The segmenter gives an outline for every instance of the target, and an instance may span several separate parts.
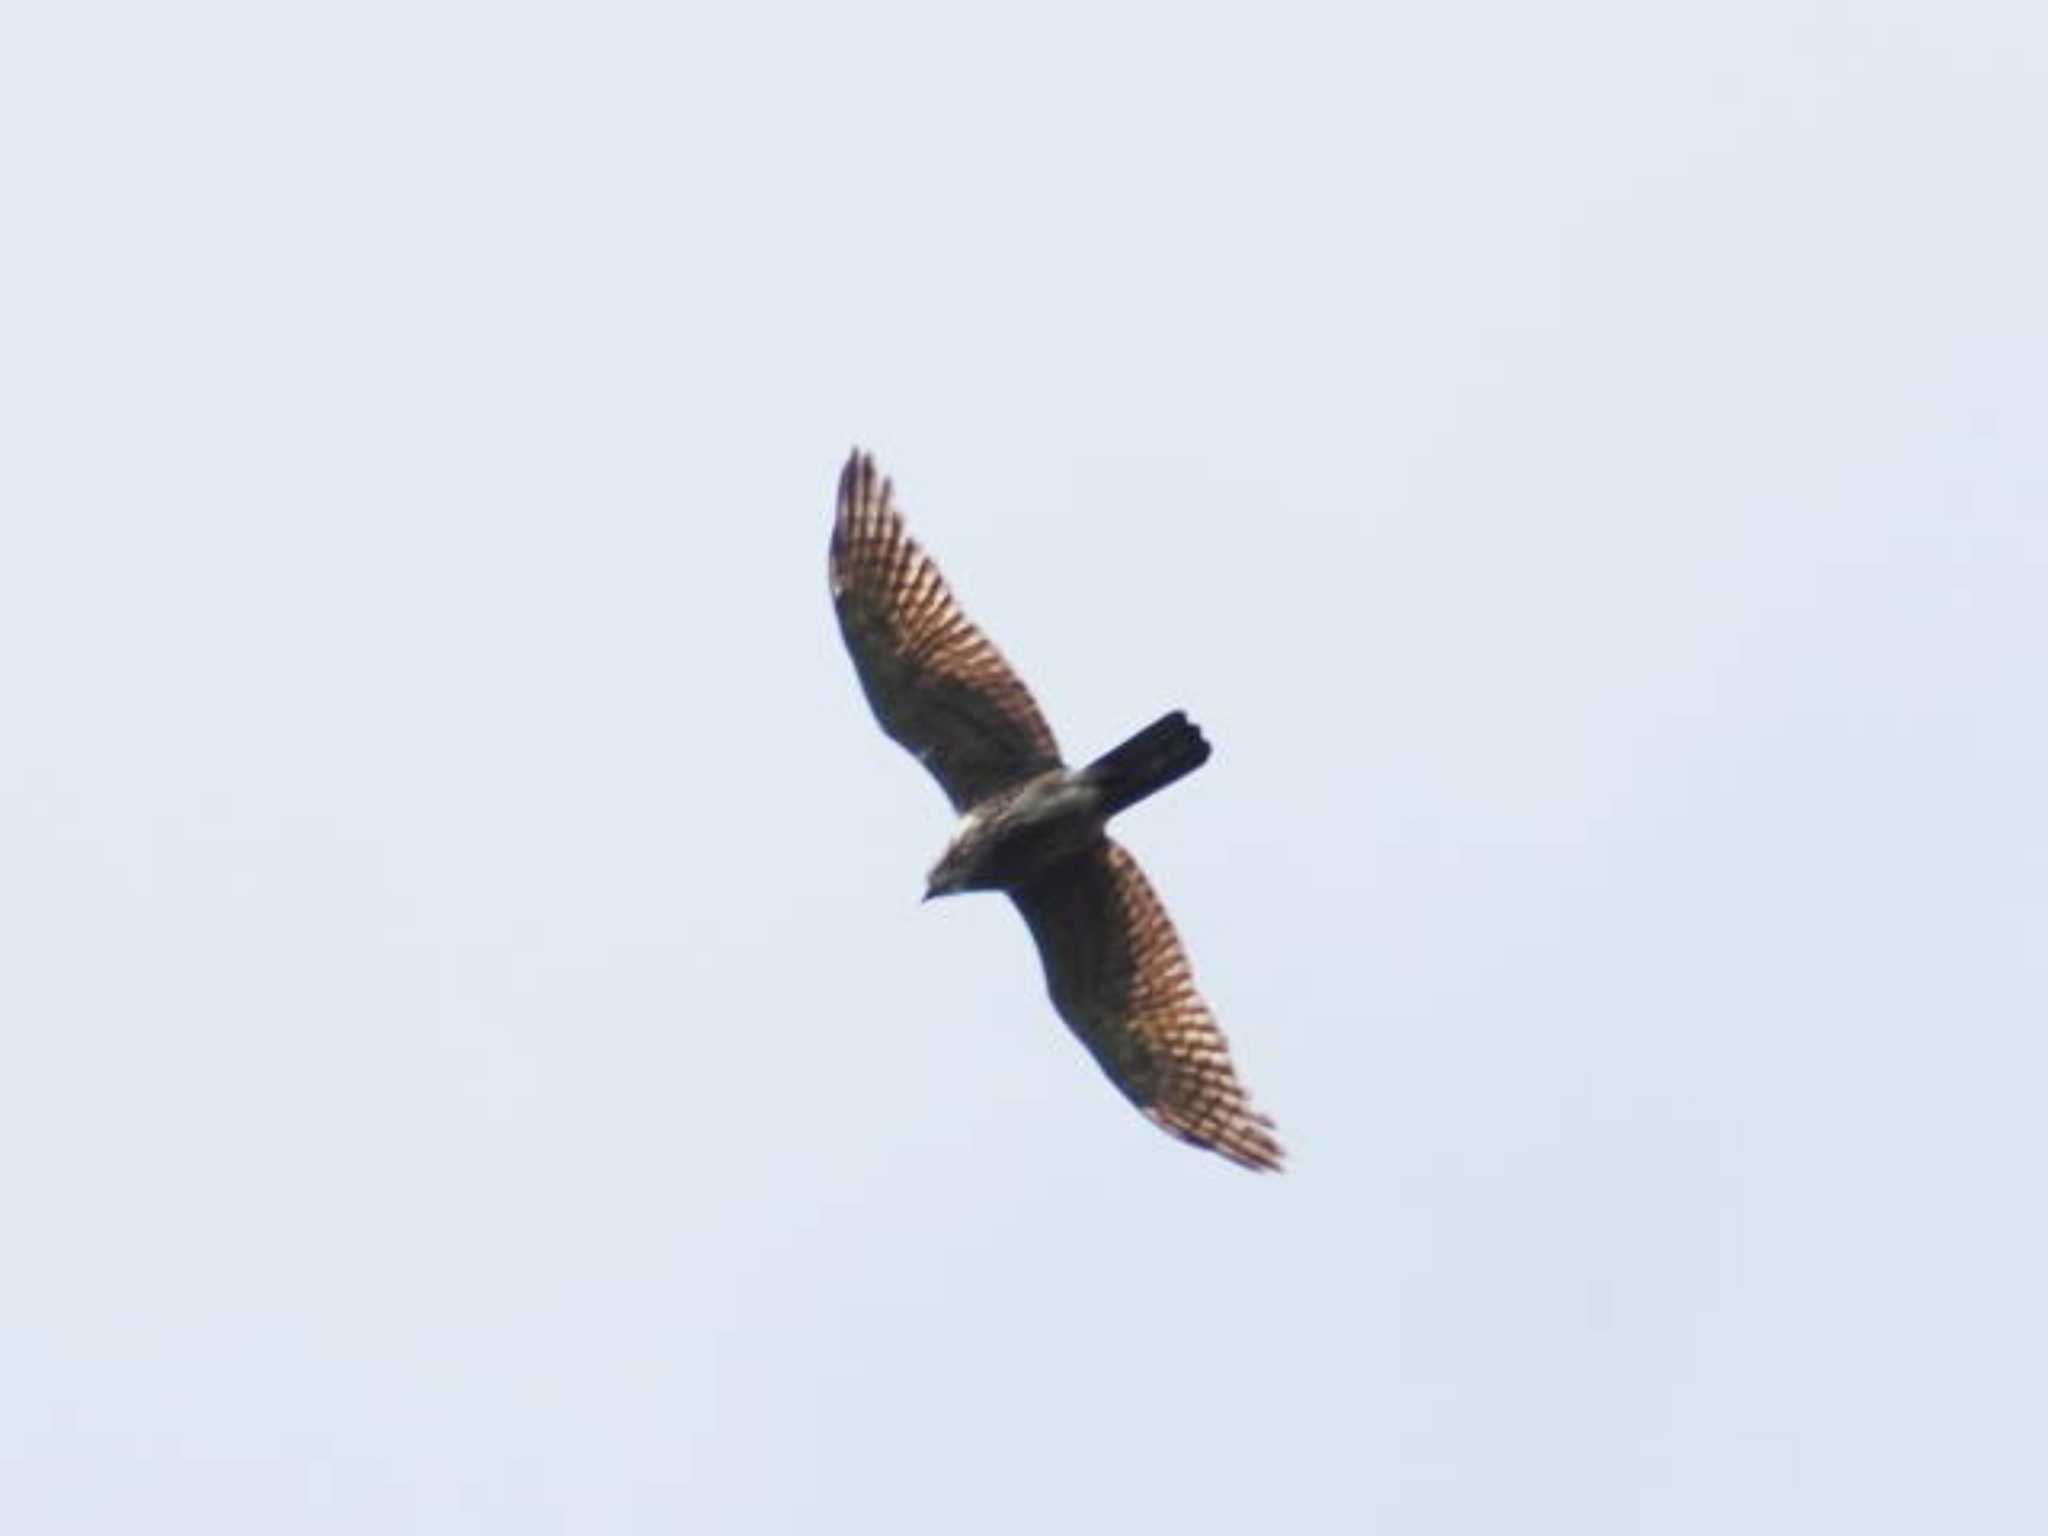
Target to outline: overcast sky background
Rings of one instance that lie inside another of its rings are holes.
[[[1425,7],[875,7],[26,5],[0,23],[0,520],[0,1528],[27,1533],[696,1532],[2037,1532],[2046,1527],[2048,1063],[2048,281],[2048,15],[2035,5],[1471,3]],[[1032,682],[1070,753],[1087,756],[1176,705],[1211,734],[1212,764],[1126,821],[1293,1167],[1262,1179],[1169,1142],[1126,1108],[1052,1014],[1026,931],[1003,901],[916,902],[949,820],[935,786],[873,726],[838,640],[823,576],[833,477],[852,442],[875,448],[963,600]]]

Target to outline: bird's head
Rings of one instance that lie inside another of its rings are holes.
[[[986,842],[982,817],[970,812],[956,829],[953,837],[928,873],[924,900],[928,900],[976,888]]]
[[[929,901],[936,898],[957,893],[965,889],[970,870],[957,844],[948,847],[928,873],[924,900]]]
[[[992,825],[985,806],[977,806],[962,817],[946,847],[928,873],[925,900],[965,891],[989,888],[986,865],[991,843]]]

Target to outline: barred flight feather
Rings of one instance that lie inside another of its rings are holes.
[[[924,762],[962,813],[993,792],[1060,764],[1056,740],[1028,690],[997,648],[961,611],[936,565],[910,536],[893,501],[893,489],[866,454],[855,453],[842,474],[830,553],[831,587],[846,642],[874,712],[886,732]]]
[[[1125,1096],[1165,1132],[1255,1170],[1278,1170],[1284,1157],[1269,1119],[1254,1110],[1233,1068],[1225,1037],[1194,984],[1189,961],[1164,907],[1131,854],[1101,833],[1104,820],[1198,767],[1208,756],[1208,744],[1179,711],[1164,717],[1081,773],[1064,773],[1054,737],[1027,688],[988,638],[964,615],[936,566],[909,534],[871,457],[856,451],[842,472],[828,565],[835,607],[861,684],[884,731],[925,763],[964,818],[959,838],[985,857],[971,868],[983,888],[1006,888],[1034,934],[1055,1008]],[[1064,811],[1031,816],[1014,808],[1049,786]],[[1039,856],[1000,863],[1004,836],[1012,848],[1036,846]]]
[[[1268,1118],[1255,1111],[1231,1064],[1227,1039],[1194,984],[1191,966],[1167,911],[1133,856],[1117,842],[1104,837],[1095,851],[1061,866],[1047,877],[1011,893],[1038,944],[1055,1007],[1125,1095],[1163,1130],[1255,1170],[1277,1171],[1284,1156]]]

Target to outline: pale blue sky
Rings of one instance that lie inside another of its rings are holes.
[[[0,22],[0,719],[0,1529],[64,1533],[987,1532],[2037,1532],[2045,1527],[2048,1078],[2048,447],[2048,13],[2024,4],[1645,7],[1570,1],[1538,7],[891,7],[27,5]],[[1178,705],[1215,741],[1212,764],[1126,822],[1294,1165],[1264,1180],[1173,1145],[1126,1109],[1052,1015],[1023,926],[999,900],[916,903],[948,819],[936,789],[870,722],[830,618],[823,571],[834,472],[855,440],[881,454],[919,532],[1081,756]]]

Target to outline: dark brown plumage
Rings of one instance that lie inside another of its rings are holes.
[[[962,612],[933,562],[910,536],[870,456],[855,451],[842,473],[830,554],[831,588],[846,643],[868,700],[884,730],[930,768],[963,820],[930,877],[929,896],[974,889],[1007,890],[1032,930],[1057,1010],[1121,1091],[1154,1122],[1172,1134],[1254,1169],[1277,1170],[1283,1155],[1267,1118],[1253,1110],[1231,1064],[1225,1038],[1195,987],[1187,958],[1165,910],[1130,853],[1102,832],[1107,818],[1197,768],[1209,757],[1209,745],[1181,713],[1168,714],[1079,771],[1065,768],[1052,733],[1028,690],[994,646]]]

